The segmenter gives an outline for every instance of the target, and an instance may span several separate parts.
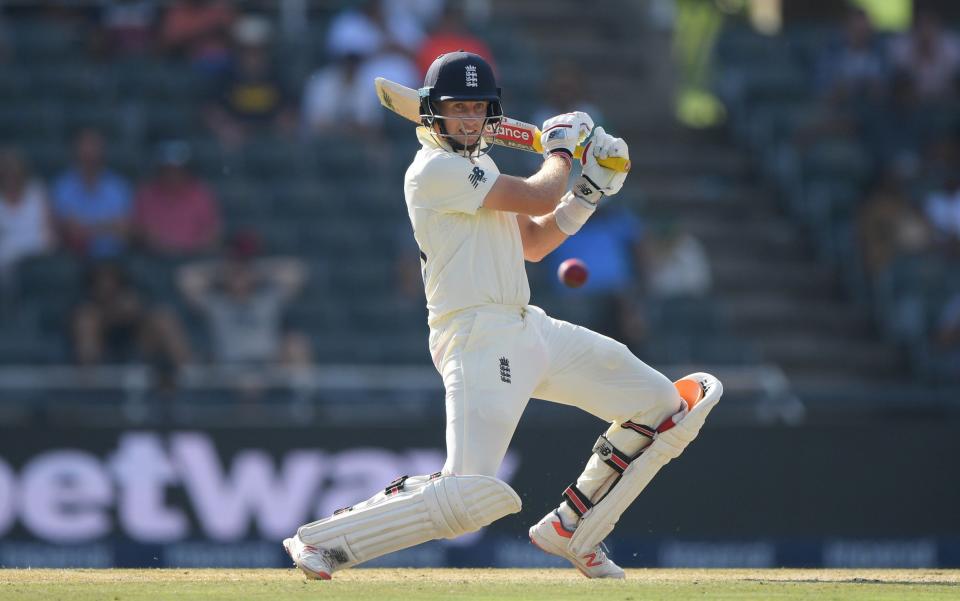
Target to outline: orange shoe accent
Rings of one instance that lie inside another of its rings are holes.
[[[551,522],[552,525],[558,535],[565,538],[572,538],[572,532],[570,532],[563,527],[561,522],[559,520]]]
[[[587,567],[596,567],[602,565],[602,562],[596,561],[596,553],[590,553],[583,556],[587,561]]]
[[[703,389],[699,383],[693,380],[682,379],[673,383],[681,397],[687,402],[689,410],[692,410],[698,401],[702,399],[704,394]]]

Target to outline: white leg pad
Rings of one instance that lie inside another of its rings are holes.
[[[379,493],[370,499],[322,520],[302,526],[297,534],[304,544],[317,547],[336,569],[344,569],[380,556],[438,538],[453,538],[479,529],[506,515],[521,511],[521,500],[509,485],[493,477],[477,476],[420,476],[407,478],[402,488],[394,494]]]
[[[607,537],[623,513],[633,502],[663,466],[681,454],[688,444],[696,438],[708,414],[718,402],[722,394],[722,385],[714,376],[704,373],[696,373],[685,377],[700,382],[704,389],[704,397],[670,429],[656,435],[654,440],[639,457],[635,458],[624,471],[619,480],[602,499],[586,512],[569,541],[567,546],[573,554],[579,556],[588,552]]]

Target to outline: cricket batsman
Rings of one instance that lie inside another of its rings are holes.
[[[532,304],[524,261],[539,261],[578,231],[597,209],[602,199],[619,192],[627,175],[598,165],[598,159],[629,156],[626,141],[608,134],[581,111],[550,117],[542,126],[543,165],[527,179],[501,174],[488,152],[485,126],[496,127],[503,114],[500,92],[489,64],[479,55],[460,51],[440,55],[429,68],[421,92],[421,127],[416,128],[421,147],[406,173],[403,191],[418,246],[428,308],[429,350],[445,387],[447,460],[440,473],[398,478],[370,499],[303,526],[283,544],[294,562],[310,579],[329,579],[333,572],[436,538],[453,538],[479,529],[522,508],[519,496],[495,475],[530,397],[578,407],[610,423],[593,448],[582,474],[562,492],[562,502],[528,530],[531,542],[544,551],[565,558],[589,578],[624,578],[624,571],[606,555],[602,543],[620,517],[663,465],[680,454],[696,436],[723,392],[719,380],[706,373],[691,374],[674,383],[635,357],[623,344],[582,327],[554,319]],[[581,174],[567,187],[578,145],[582,145]]]

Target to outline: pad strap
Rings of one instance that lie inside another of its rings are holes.
[[[595,444],[592,450],[603,462],[619,474],[622,474],[633,459],[615,447],[605,436],[601,435]]]
[[[405,484],[409,477],[408,474],[397,478],[390,483],[384,490],[385,497],[397,494],[405,488]],[[435,472],[428,477],[428,481],[441,477],[441,472]]]
[[[409,477],[408,475],[404,475],[397,478],[391,482],[384,490],[384,495],[389,496],[397,494],[404,489],[404,485],[406,481]]]
[[[629,429],[652,440],[655,437],[657,430],[648,426],[627,420],[621,424],[621,428]]]
[[[582,516],[594,506],[588,497],[579,490],[575,484],[572,484],[563,491],[562,496],[567,504],[579,517],[584,517]]]

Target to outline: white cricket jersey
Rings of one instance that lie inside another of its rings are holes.
[[[524,262],[522,244],[515,213],[484,209],[481,204],[501,173],[488,154],[472,160],[454,153],[440,145],[424,128],[418,128],[417,135],[422,145],[405,175],[404,190],[408,212],[421,253],[422,268],[428,312],[428,324],[433,327],[450,314],[471,307],[492,304],[523,306],[529,303],[530,293]]]

